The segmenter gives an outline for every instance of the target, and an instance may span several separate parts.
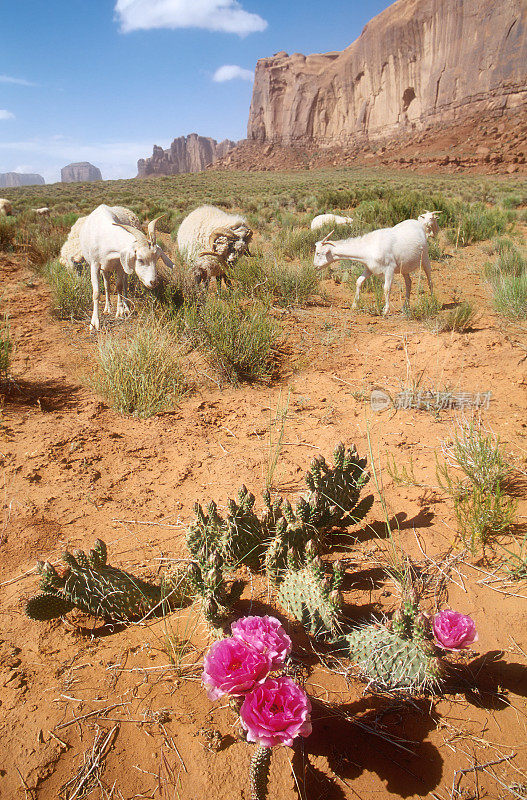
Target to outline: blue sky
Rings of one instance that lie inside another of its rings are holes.
[[[136,176],[136,159],[151,155],[153,143],[167,147],[173,138],[193,132],[219,139],[244,139],[252,90],[252,75],[257,59],[280,51],[309,53],[343,49],[357,37],[367,21],[391,4],[385,0],[334,0],[328,3],[313,0],[126,0],[0,0],[0,171],[39,172],[49,182],[60,180],[60,168],[73,161],[90,161],[100,168],[105,179]]]

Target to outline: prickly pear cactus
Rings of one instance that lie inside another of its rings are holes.
[[[234,581],[227,592],[223,569],[223,556],[217,551],[201,562],[196,561],[191,563],[189,570],[189,579],[195,594],[201,598],[203,615],[208,624],[213,628],[217,628],[229,612],[231,606],[241,595],[243,588],[243,581]]]
[[[256,571],[260,566],[265,549],[261,522],[253,511],[255,497],[243,485],[239,491],[237,500],[228,500],[228,513],[225,519],[219,514],[215,503],[211,501],[206,511],[197,503],[195,507],[196,519],[190,528],[187,537],[187,544],[192,554],[201,564],[212,554],[219,552],[226,563],[233,568],[245,564]]]
[[[251,760],[250,775],[251,800],[265,800],[267,797],[268,783],[272,748],[259,745],[253,755]]]
[[[380,622],[361,626],[344,635],[343,651],[357,667],[361,675],[381,689],[396,689],[416,692],[436,688],[441,681],[442,673],[442,661],[437,657],[428,619],[424,615],[419,613],[415,600],[406,599],[399,610],[394,614],[390,627]]]
[[[167,605],[174,606],[181,603],[174,598],[174,591],[167,585],[167,603],[163,603],[163,595],[161,587],[146,582],[120,569],[107,564],[107,549],[104,542],[97,540],[92,550],[87,554],[80,550],[63,553],[62,560],[67,567],[61,575],[49,562],[37,562],[37,571],[41,574],[40,588],[42,592],[28,601],[26,605],[26,613],[31,619],[48,620],[60,616],[76,607],[85,612],[109,621],[125,622],[143,618],[151,614],[163,614],[167,609]]]
[[[311,634],[318,638],[327,638],[334,637],[338,630],[338,618],[341,601],[339,590],[341,578],[340,567],[336,567],[332,576],[324,577],[323,565],[319,558],[313,558],[306,567],[298,570],[290,570],[285,573],[279,586],[278,595],[279,601],[288,613],[303,624],[304,628]]]

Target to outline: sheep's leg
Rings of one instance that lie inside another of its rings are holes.
[[[405,273],[403,276],[405,284],[406,292],[404,307],[408,307],[410,299],[411,289],[412,284],[410,275]]]
[[[425,273],[427,280],[431,296],[433,294],[433,287],[431,273],[431,267],[429,257],[427,253],[423,253],[422,262],[423,269]]]
[[[363,272],[359,277],[356,282],[356,290],[354,300],[352,305],[352,309],[356,309],[358,303],[360,292],[361,287],[364,282],[371,276],[370,270],[366,267]]]
[[[105,293],[105,305],[103,313],[111,313],[112,309],[111,308],[108,277],[105,272],[102,273]]]
[[[99,279],[100,263],[92,263],[90,268],[91,274],[93,304],[93,311],[90,326],[90,330],[99,330],[100,326],[99,315]]]
[[[394,268],[386,270],[388,271],[385,273],[384,290],[384,298],[385,302],[384,307],[382,313],[383,317],[387,315],[389,310],[389,299],[394,273]]]
[[[127,302],[127,276],[124,272],[116,274],[117,301],[116,318],[125,318],[130,312]]]

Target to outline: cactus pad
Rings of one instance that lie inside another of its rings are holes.
[[[108,565],[106,545],[98,539],[93,549],[87,554],[79,550],[73,554],[66,552],[61,556],[66,568],[61,576],[50,563],[37,562],[37,570],[41,576],[40,586],[42,593],[30,599],[26,605],[26,614],[33,619],[46,620],[58,617],[76,607],[85,612],[108,621],[125,622],[143,618],[149,614],[162,615],[169,606],[181,605],[180,597],[170,599],[164,603],[161,587],[146,582],[118,568]]]
[[[306,568],[285,572],[278,591],[278,597],[285,610],[302,624],[309,633],[318,638],[335,636],[338,626],[338,613],[340,606],[340,597],[333,579],[325,579],[321,568],[317,561],[312,561]]]
[[[414,637],[407,638],[379,623],[366,625],[355,629],[344,637],[346,654],[357,667],[361,675],[382,689],[396,689],[417,692],[437,687],[441,679],[441,661],[434,656],[434,648],[430,641]]]

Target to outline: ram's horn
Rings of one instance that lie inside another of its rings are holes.
[[[175,264],[170,258],[162,249],[159,245],[156,245],[157,255],[160,257],[167,267],[173,271],[175,268]]]
[[[198,253],[198,257],[207,256],[213,256],[218,257],[218,254],[212,251],[201,251]]]
[[[117,226],[122,228],[133,235],[136,239],[141,245],[147,244],[149,243],[144,233],[140,230],[132,226],[118,222],[113,222],[113,224]]]
[[[238,238],[231,228],[226,226],[222,226],[217,228],[212,231],[209,237],[209,246],[212,247],[217,237],[221,236],[225,236],[229,239],[234,240]]]
[[[166,216],[166,211],[164,213],[158,216],[149,222],[147,227],[148,235],[148,239],[151,244],[154,245],[156,244],[156,232],[155,230],[157,221],[162,217]]]
[[[329,233],[321,240],[321,244],[331,243],[329,241],[329,240],[331,236],[334,232],[334,229]]]

